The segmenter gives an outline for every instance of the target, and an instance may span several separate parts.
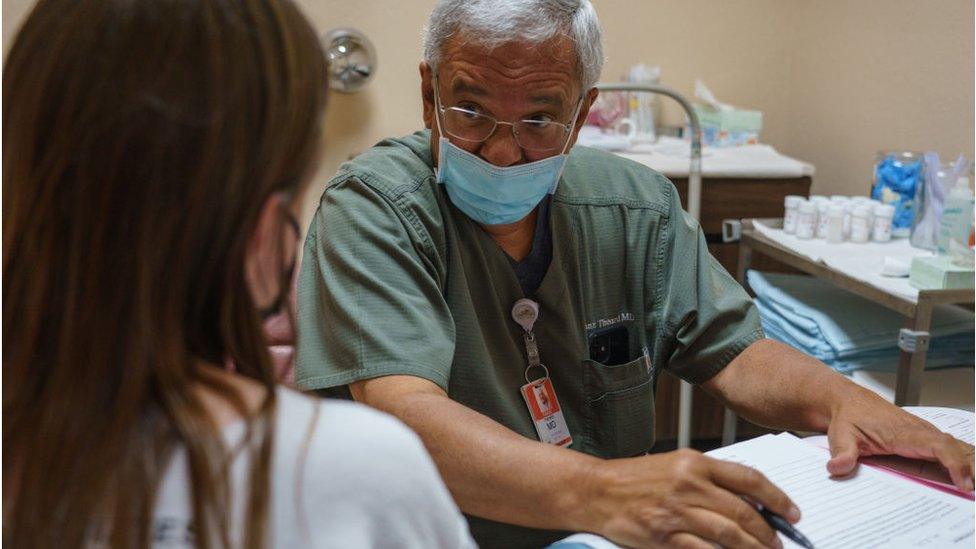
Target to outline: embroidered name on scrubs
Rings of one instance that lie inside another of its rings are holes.
[[[532,330],[540,309],[538,303],[524,297],[516,302],[512,310],[512,317],[524,330],[524,339],[528,361],[524,374],[527,383],[519,389],[527,406],[540,441],[559,446],[567,446],[572,444],[572,438],[557,398],[546,366],[541,362],[538,347]],[[543,376],[530,382],[531,376],[539,373]]]
[[[584,328],[586,331],[613,326],[625,322],[633,322],[635,319],[634,314],[630,312],[622,312],[614,317],[606,318],[602,318],[585,324]]]

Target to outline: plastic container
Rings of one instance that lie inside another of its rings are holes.
[[[784,231],[788,234],[794,234],[796,230],[796,225],[799,205],[806,200],[802,196],[794,195],[787,195],[784,200],[785,211],[784,212]]]
[[[846,240],[850,238],[851,228],[851,223],[853,210],[858,206],[855,202],[849,200],[843,203],[844,211],[845,213],[843,221],[843,231],[844,239]]]
[[[892,222],[895,212],[894,206],[879,203],[874,205],[873,214],[874,214],[872,235],[872,239],[877,242],[887,242],[891,240],[892,232]]]
[[[873,210],[875,205],[875,201],[868,197],[864,196],[859,196],[852,199],[854,203],[858,206],[865,206],[868,211],[868,219],[869,233],[872,226],[873,228]]]
[[[653,143],[657,140],[656,127],[656,122],[660,119],[658,94],[630,92],[628,96],[628,116],[634,123],[635,134],[633,139],[635,143]],[[655,66],[648,66],[642,63],[632,67],[624,77],[625,82],[640,84],[653,85],[659,84],[662,68]]]
[[[970,181],[968,177],[959,177],[947,196],[940,225],[938,244],[938,253],[947,254],[952,250],[951,241],[956,241],[956,248],[968,246],[969,236],[972,231],[974,203],[974,195],[969,186]]]
[[[818,221],[816,233],[816,238],[825,240],[827,231],[827,215],[830,204],[829,200],[825,199],[813,203],[817,205],[818,211]]]
[[[817,207],[813,202],[805,201],[798,207],[798,215],[796,229],[796,237],[802,239],[810,239],[814,237],[817,224]]]
[[[831,194],[830,199],[831,202],[844,203],[850,200],[850,198],[844,195],[832,195]]]
[[[868,207],[864,205],[858,205],[853,210],[851,216],[851,225],[850,240],[854,243],[867,243],[871,234],[871,215]]]
[[[825,239],[829,243],[833,244],[840,243],[844,241],[843,227],[844,209],[841,204],[831,203],[827,211],[827,218]]]
[[[922,154],[910,151],[889,151],[877,153],[871,197],[896,207],[896,212],[893,220],[892,237],[908,237],[915,219],[916,207],[915,197],[922,182]]]

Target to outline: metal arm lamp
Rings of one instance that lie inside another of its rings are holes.
[[[669,88],[661,86],[644,84],[614,83],[603,83],[595,85],[600,92],[639,92],[659,94],[667,96],[678,102],[685,111],[691,128],[691,143],[690,166],[688,181],[687,202],[687,212],[696,220],[700,221],[701,189],[701,134],[699,120],[690,103],[680,94]],[[681,380],[679,398],[678,448],[686,448],[690,446],[692,401],[692,386],[687,382]]]

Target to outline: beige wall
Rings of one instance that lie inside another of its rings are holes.
[[[973,0],[885,0],[820,0],[813,2],[790,0],[594,0],[605,31],[607,61],[602,80],[617,80],[631,64],[642,61],[663,67],[663,83],[690,95],[695,77],[702,77],[723,101],[765,111],[763,139],[786,153],[816,164],[814,190],[825,194],[865,192],[875,151],[884,148],[934,149],[944,155],[974,154]],[[421,115],[417,67],[421,54],[421,29],[435,0],[298,0],[321,33],[339,26],[356,26],[374,41],[379,61],[375,80],[359,95],[331,94],[324,162],[312,196],[317,197],[321,186],[341,161],[385,136],[405,134],[421,126]],[[3,0],[5,48],[30,0]],[[665,119],[676,121],[676,109],[669,109]],[[315,199],[309,201],[307,212],[314,210]]]
[[[863,192],[869,187],[874,153],[882,149],[936,150],[944,158],[962,153],[974,159],[974,0],[940,0],[920,2],[916,0],[820,0],[795,3],[791,89],[788,107],[791,130],[780,148],[814,163],[818,171],[814,180],[817,191],[846,193]]]

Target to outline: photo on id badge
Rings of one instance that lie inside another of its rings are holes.
[[[548,388],[546,384],[541,383],[532,386],[532,389],[535,394],[537,405],[538,403],[539,410],[542,415],[549,415],[552,413],[551,400],[548,394]]]

